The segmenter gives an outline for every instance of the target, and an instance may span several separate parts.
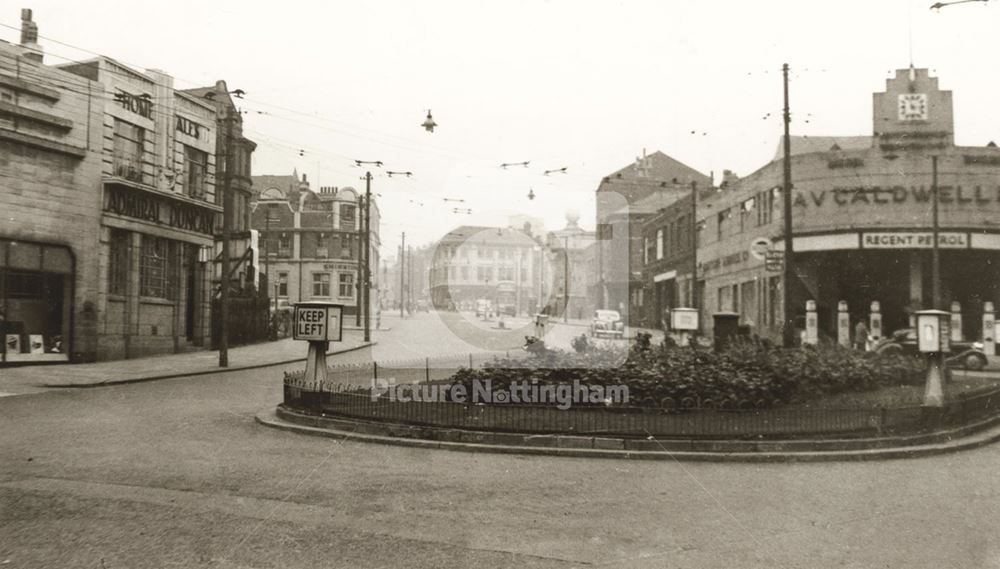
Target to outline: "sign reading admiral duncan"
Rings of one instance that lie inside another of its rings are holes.
[[[914,203],[930,203],[933,189],[928,186],[885,186],[864,186],[860,187],[836,187],[831,190],[820,190],[798,191],[794,198],[794,205],[804,207],[821,207],[828,203],[835,206],[862,205],[880,205]],[[1000,186],[990,188],[977,185],[970,187],[942,185],[938,187],[939,203],[948,203],[980,205],[996,202],[1000,203]]]
[[[192,204],[133,190],[126,189],[115,186],[106,186],[104,211],[110,213],[189,231],[210,235],[214,235],[215,211]]]

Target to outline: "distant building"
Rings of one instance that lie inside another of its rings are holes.
[[[548,304],[547,296],[552,290],[552,285],[543,281],[540,269],[544,252],[540,242],[523,231],[510,228],[477,226],[461,226],[449,232],[438,241],[434,249],[429,274],[429,287],[433,306],[438,310],[459,309],[471,309],[479,298],[489,300],[496,306],[503,306],[518,314],[534,313]]]
[[[546,265],[553,284],[552,294],[548,297],[549,315],[565,315],[573,319],[589,318],[595,307],[592,301],[590,288],[596,275],[591,272],[594,265],[592,257],[595,252],[596,234],[578,227],[579,213],[571,212],[566,215],[567,225],[562,229],[550,232],[546,235]]]

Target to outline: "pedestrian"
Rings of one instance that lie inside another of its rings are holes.
[[[863,319],[859,319],[859,320],[855,327],[854,347],[859,350],[866,351],[869,338],[869,331]]]

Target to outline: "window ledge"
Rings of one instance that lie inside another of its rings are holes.
[[[149,304],[160,305],[173,306],[175,303],[175,301],[157,297],[144,296],[140,296],[139,301],[142,304]]]

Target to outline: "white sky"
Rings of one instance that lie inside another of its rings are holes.
[[[403,230],[411,243],[425,243],[461,223],[503,224],[509,212],[544,217],[548,230],[562,227],[566,209],[578,208],[584,225],[593,226],[593,193],[601,177],[629,164],[644,150],[660,150],[705,173],[730,168],[743,176],[764,165],[774,153],[781,131],[781,63],[791,65],[792,134],[842,135],[871,134],[871,92],[882,90],[892,70],[909,66],[911,38],[914,65],[929,68],[954,95],[957,143],[979,145],[1000,137],[997,112],[998,72],[996,30],[1000,29],[1000,2],[959,4],[937,12],[928,9],[933,0],[741,1],[408,1],[270,2],[179,0],[152,2],[23,0],[0,11],[0,25],[19,27],[19,7],[32,7],[49,64],[91,56],[52,40],[97,52],[142,68],[159,68],[174,76],[178,88],[213,84],[217,78],[247,92],[245,130],[259,144],[253,163],[254,174],[307,173],[313,185],[364,186],[353,159],[384,161],[386,170],[411,170],[414,178],[376,177],[372,190],[381,194],[383,254],[391,256]],[[419,127],[429,107],[440,126],[432,135]],[[531,160],[530,168],[501,170],[499,163]],[[0,26],[0,38],[17,43],[18,31]],[[566,166],[568,174],[543,177],[542,171]],[[452,214],[453,206],[473,208],[474,215]],[[465,199],[465,203],[445,203],[442,198]],[[532,187],[538,199],[526,199]]]

